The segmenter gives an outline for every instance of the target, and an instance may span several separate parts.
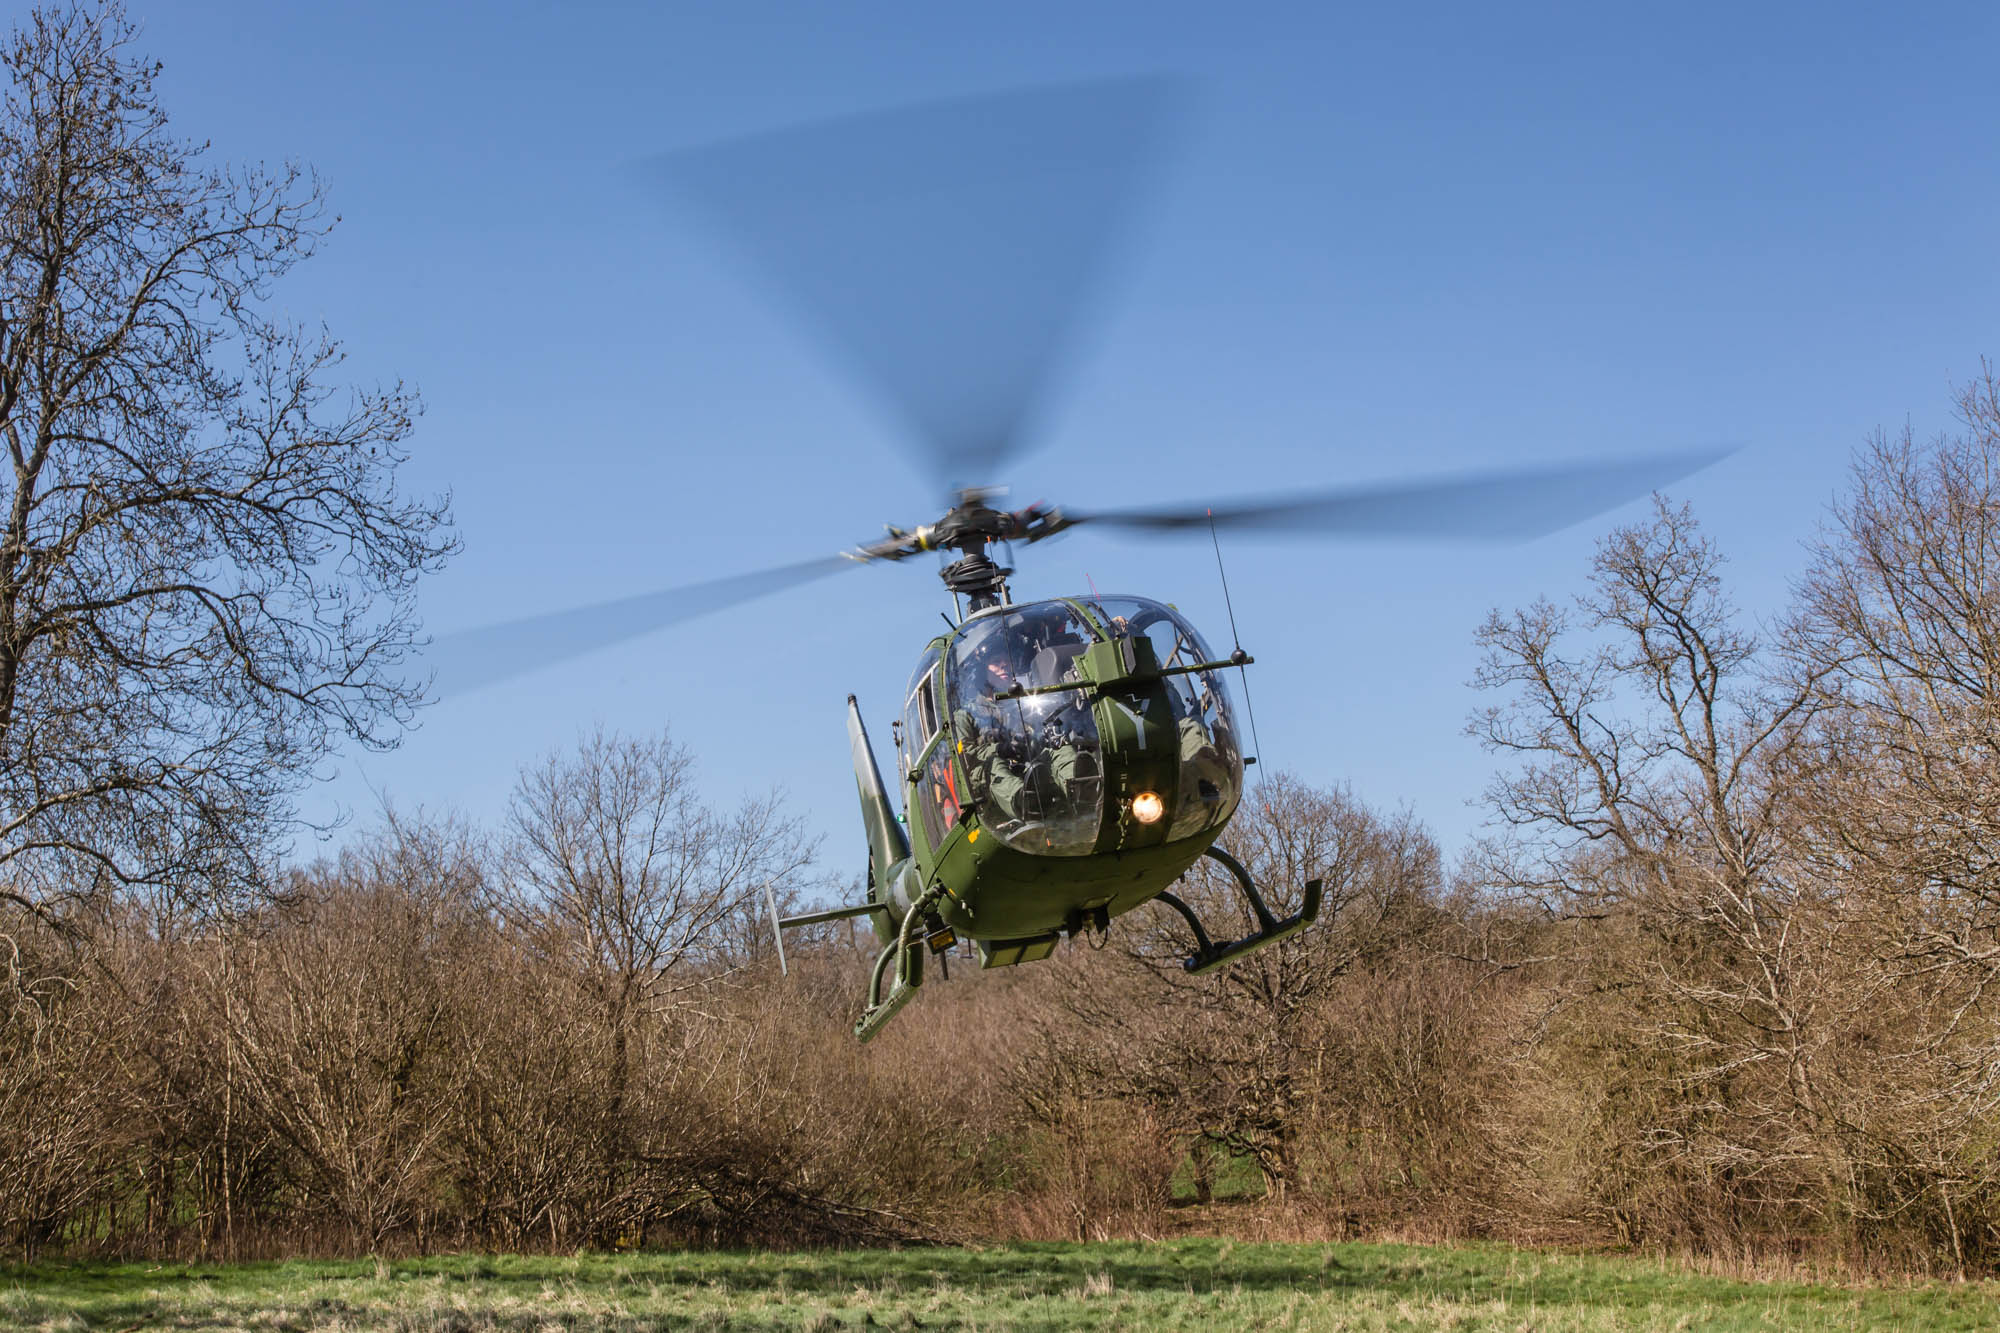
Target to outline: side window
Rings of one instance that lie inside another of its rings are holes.
[[[901,771],[906,778],[922,755],[925,745],[937,730],[936,681],[936,659],[933,654],[921,662],[906,697],[898,728]]]
[[[907,779],[915,763],[921,756],[924,744],[935,730],[935,705],[932,699],[935,688],[935,673],[940,657],[940,646],[934,642],[919,660],[911,676],[895,729],[901,775]]]
[[[903,762],[906,779],[915,776],[909,805],[921,821],[928,844],[934,849],[941,846],[960,816],[961,800],[953,764],[953,747],[947,743],[936,744],[921,775],[916,774],[916,767],[939,730],[940,718],[937,701],[938,673],[935,656],[922,664],[930,669],[923,671],[907,696],[903,718]]]
[[[917,694],[918,709],[921,715],[922,728],[921,737],[925,741],[938,730],[939,722],[936,700],[936,672],[926,676]]]

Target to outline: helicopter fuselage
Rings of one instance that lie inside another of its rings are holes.
[[[1244,762],[1222,674],[1232,661],[1212,658],[1193,626],[1166,604],[1130,597],[1091,597],[999,606],[973,616],[926,647],[896,723],[902,838],[871,838],[874,921],[886,944],[927,894],[925,933],[943,929],[977,942],[986,967],[1045,957],[1063,933],[1095,928],[1153,898],[1202,856],[1227,823],[1241,796]],[[868,777],[858,772],[865,813],[871,801]]]
[[[881,775],[854,696],[849,696],[849,733],[869,854],[868,901],[777,920],[778,929],[867,915],[882,943],[854,1032],[869,1040],[921,987],[927,954],[946,954],[961,938],[974,941],[984,967],[1010,966],[1047,957],[1066,934],[1107,931],[1113,918],[1154,900],[1180,914],[1192,943],[1182,963],[1190,973],[1203,973],[1290,937],[1316,919],[1322,884],[1308,879],[1293,915],[1281,919],[1267,906],[1245,867],[1215,843],[1241,801],[1245,765],[1221,672],[1252,660],[1238,648],[1226,660],[1212,657],[1192,626],[1171,606],[1135,597],[1091,597],[985,607],[931,642],[919,662],[895,728],[901,809]],[[1257,928],[1239,939],[1217,940],[1169,887],[1205,855],[1232,874]]]

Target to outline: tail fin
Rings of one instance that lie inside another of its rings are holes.
[[[882,779],[854,696],[849,694],[849,732],[858,793],[868,842],[871,866],[871,900],[886,903],[890,901],[891,873],[910,856],[908,841]]]

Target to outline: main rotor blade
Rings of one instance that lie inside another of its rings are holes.
[[[435,671],[438,694],[445,699],[659,629],[668,625],[794,587],[858,565],[846,556],[833,556],[439,636],[425,654],[425,663]]]
[[[1588,463],[1483,472],[1416,483],[1360,485],[1257,499],[1238,498],[1205,505],[1064,514],[1067,520],[1155,533],[1214,528],[1291,533],[1332,533],[1365,536],[1524,541],[1575,524],[1710,465],[1734,450],[1715,449]]]
[[[844,367],[886,400],[913,432],[920,463],[940,487],[992,482],[1000,464],[1022,447],[1033,414],[1135,198],[1168,140],[1183,86],[1164,78],[1134,78],[1026,90],[862,115],[668,155],[652,164],[659,180],[725,236],[800,315]]]

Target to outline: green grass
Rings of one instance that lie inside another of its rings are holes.
[[[394,1262],[356,1261],[193,1266],[91,1263],[0,1268],[0,1328],[35,1330],[368,1330],[727,1329],[1151,1329],[1558,1330],[1987,1329],[2000,1319],[2000,1285],[1938,1285],[1855,1289],[1797,1283],[1751,1283],[1692,1275],[1657,1262],[1470,1247],[1250,1244],[1215,1240],[814,1253],[694,1253],[525,1257],[458,1256]]]
[[[1264,1178],[1253,1157],[1246,1155],[1232,1155],[1217,1152],[1212,1162],[1211,1190],[1214,1201],[1236,1201],[1263,1198],[1267,1192]],[[1183,1204],[1195,1201],[1198,1195],[1194,1162],[1190,1156],[1184,1156],[1176,1168],[1170,1186],[1173,1202]]]

